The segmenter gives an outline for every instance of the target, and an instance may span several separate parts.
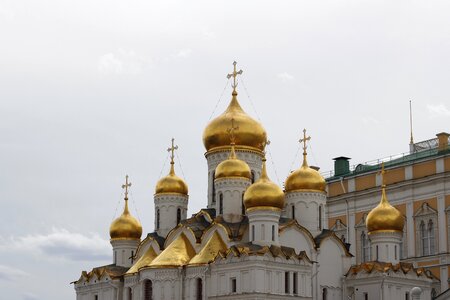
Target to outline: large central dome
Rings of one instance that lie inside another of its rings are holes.
[[[249,147],[258,150],[263,150],[267,137],[266,131],[260,123],[245,113],[239,104],[237,98],[237,92],[233,90],[232,99],[227,109],[219,116],[211,121],[204,130],[203,137],[203,142],[207,151],[213,150],[222,147],[230,147],[230,138],[228,130],[233,118],[239,128],[235,135],[236,140],[235,141],[237,147]]]

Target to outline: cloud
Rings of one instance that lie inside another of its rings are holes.
[[[290,81],[294,79],[294,77],[288,73],[286,72],[281,73],[277,74],[277,77],[283,81]]]
[[[102,73],[106,74],[110,73],[115,74],[137,74],[142,72],[145,68],[151,64],[151,60],[142,56],[138,55],[134,50],[128,50],[120,49],[115,53],[107,53],[101,56],[98,61],[98,70]]]
[[[108,241],[103,239],[97,234],[84,235],[79,233],[72,233],[65,229],[59,229],[53,228],[49,234],[45,235],[40,234],[18,237],[14,237],[7,239],[2,238],[0,241],[0,251],[23,251],[32,254],[42,254],[52,259],[57,258],[72,261],[102,261],[109,260],[111,255],[111,247]]]
[[[179,58],[185,58],[189,56],[192,52],[192,50],[190,49],[181,49],[178,53],[174,55],[174,57]]]
[[[10,21],[14,19],[15,15],[14,11],[8,8],[0,6],[0,19],[4,19],[5,20]]]
[[[0,282],[1,280],[8,281],[12,281],[20,279],[24,277],[29,276],[29,274],[19,269],[3,265],[0,265]]]
[[[34,294],[30,293],[25,293],[23,294],[22,295],[22,299],[25,300],[37,300],[40,298]]]
[[[450,116],[450,111],[444,104],[440,104],[434,105],[430,104],[426,106],[429,112],[433,117],[446,116]]]
[[[380,123],[378,119],[375,118],[370,116],[365,116],[367,117],[362,117],[361,120],[364,124],[368,125],[369,124],[378,124]]]

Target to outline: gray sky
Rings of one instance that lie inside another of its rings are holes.
[[[109,243],[109,224],[122,210],[122,184],[126,173],[132,181],[131,208],[135,215],[137,210],[145,232],[153,231],[153,194],[156,181],[168,172],[167,151],[172,136],[176,138],[183,172],[177,162],[176,171],[185,177],[190,189],[190,215],[206,204],[206,165],[201,136],[227,83],[226,74],[232,71],[233,59],[244,72],[238,89],[240,103],[250,115],[261,120],[271,139],[269,165],[270,177],[281,185],[291,169],[300,165],[297,140],[305,126],[312,137],[309,162],[325,171],[332,169],[334,156],[350,156],[354,164],[408,151],[409,134],[408,101],[413,100],[415,140],[434,138],[436,132],[449,131],[450,107],[450,1],[255,1],[180,1],[170,0],[144,1],[0,0],[0,198],[3,207],[0,214],[0,290],[7,299],[74,299],[75,294],[69,282],[78,279],[80,271],[111,262],[112,252]],[[213,116],[220,114],[229,102],[231,90],[229,84]]]

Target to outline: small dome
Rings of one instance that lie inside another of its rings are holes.
[[[140,239],[142,232],[142,227],[139,221],[131,215],[128,209],[128,200],[129,199],[125,198],[125,207],[122,215],[113,221],[110,226],[110,236],[112,240],[119,239]]]
[[[379,204],[375,208],[371,210],[366,219],[366,225],[368,232],[383,231],[396,231],[403,232],[404,222],[403,216],[400,211],[391,205],[387,199],[384,185],[382,188],[382,196]]]
[[[267,135],[265,130],[260,123],[253,119],[243,111],[237,100],[237,92],[233,91],[231,102],[225,112],[214,119],[208,124],[203,133],[203,142],[206,149],[208,151],[225,146],[229,146],[229,140],[228,126],[233,118],[239,125],[239,132],[236,133],[236,144],[240,146],[253,148],[254,149],[260,151],[264,149],[264,144],[267,139]]]
[[[228,159],[221,162],[217,167],[215,171],[215,179],[223,178],[236,177],[242,177],[246,178],[251,179],[252,176],[250,168],[246,162],[237,158],[235,152],[234,143],[231,147],[230,155]]]
[[[253,184],[247,189],[244,195],[244,204],[247,210],[251,208],[260,207],[269,207],[281,209],[284,207],[284,194],[280,187],[274,183],[268,178],[267,173],[265,159],[263,159],[263,165],[261,177]]]
[[[162,178],[157,182],[155,190],[155,194],[172,193],[174,193],[186,195],[188,194],[188,187],[184,180],[179,177],[175,174],[173,160],[171,163],[171,167],[170,171],[168,175]]]
[[[306,158],[306,154],[304,154],[303,164],[300,168],[293,172],[289,175],[285,182],[285,191],[288,192],[307,190],[317,191],[324,192],[326,187],[326,182],[324,178],[320,174],[318,171],[308,166]]]

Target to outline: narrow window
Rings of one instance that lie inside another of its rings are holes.
[[[203,298],[203,291],[202,280],[201,278],[197,278],[197,298],[195,299],[200,300],[204,299]]]
[[[430,255],[435,254],[435,239],[434,230],[433,221],[430,219],[428,223],[428,235],[429,249],[429,253]]]
[[[261,240],[265,240],[265,226],[263,223],[261,226]]]
[[[368,300],[369,298],[368,297],[368,293],[364,293],[364,300]]]
[[[295,205],[292,205],[292,219],[295,219]]]
[[[380,260],[379,259],[379,249],[377,244],[376,249],[376,261]]]
[[[361,250],[362,256],[361,254],[362,262],[366,262],[371,260],[371,246],[370,241],[368,237],[365,233],[366,232],[362,232],[361,235]]]
[[[157,230],[160,229],[160,210],[158,207],[156,214],[156,228]]]
[[[96,300],[98,300],[98,295],[95,295],[94,298]]]
[[[231,278],[231,293],[236,293],[237,289],[236,280],[236,278]]]
[[[299,273],[295,272],[293,274],[293,292],[296,296],[298,293],[298,274]]]
[[[397,259],[397,245],[395,245],[394,248],[394,255],[396,261]]]
[[[148,280],[145,280],[144,283],[144,300],[152,300],[153,298],[153,290],[152,281]]]
[[[179,207],[177,210],[177,224],[179,224],[181,220],[181,210]]]
[[[223,214],[223,195],[221,192],[219,195],[219,214]]]
[[[215,204],[216,202],[215,196],[216,198],[215,191],[215,186],[214,182],[215,176],[215,171],[213,171],[212,174],[212,198],[211,196],[212,200],[212,204]]]
[[[322,230],[322,205],[320,205],[319,208],[319,230]]]
[[[409,294],[409,292],[406,292],[405,295],[405,300],[409,300],[410,299]]]
[[[255,181],[255,173],[252,169],[251,174],[251,183],[253,184]]]
[[[131,251],[131,255],[130,260],[131,258],[131,262],[133,265],[134,257],[134,251]]]
[[[327,292],[328,294],[327,288],[323,288],[322,293],[322,298],[323,300],[327,300],[328,298]]]
[[[255,225],[252,225],[252,229],[251,240],[254,241],[255,239]]]
[[[285,293],[288,294],[289,294],[290,290],[290,284],[289,286],[290,280],[289,272],[285,272]]]
[[[133,298],[132,290],[130,286],[128,289],[128,300],[132,300]]]
[[[428,255],[428,239],[424,221],[422,220],[420,224],[420,237],[421,245],[422,255]]]
[[[114,251],[114,264],[117,264],[117,251]]]
[[[242,193],[241,202],[241,211],[242,215],[245,215],[245,211],[244,198],[244,193]]]
[[[272,225],[272,241],[275,241],[275,225]]]

